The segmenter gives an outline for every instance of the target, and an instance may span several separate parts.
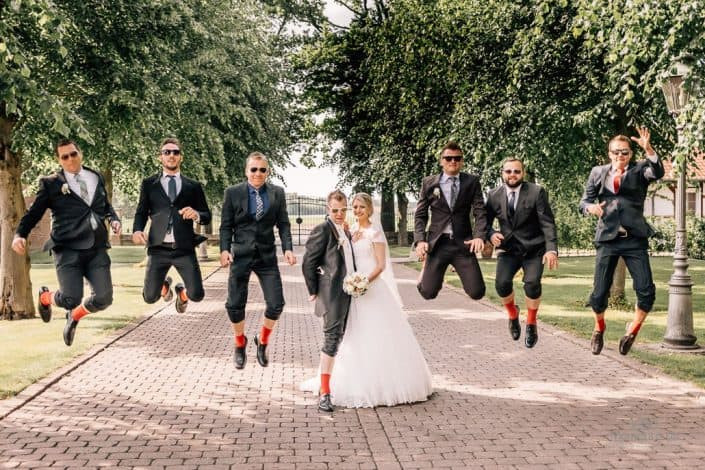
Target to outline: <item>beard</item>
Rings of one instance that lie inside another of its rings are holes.
[[[519,186],[523,183],[523,179],[520,179],[514,182],[505,181],[505,184],[509,187],[513,189]]]
[[[169,165],[168,163],[164,163],[164,168],[170,171],[175,171],[179,169],[179,165],[177,164]]]

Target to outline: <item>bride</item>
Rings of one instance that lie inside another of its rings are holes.
[[[391,266],[388,244],[380,225],[369,221],[373,211],[372,199],[367,193],[357,193],[352,198],[353,213],[358,221],[352,228],[352,239],[357,271],[368,276],[370,284],[366,293],[360,297],[352,298],[345,331],[335,362],[335,371],[331,376],[331,398],[334,405],[346,407],[371,407],[384,405],[388,406],[426,400],[432,392],[431,375],[423,354],[404,313]],[[320,378],[315,377],[303,383],[301,389],[318,393]]]

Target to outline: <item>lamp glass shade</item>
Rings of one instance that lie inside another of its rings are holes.
[[[664,76],[662,84],[662,88],[669,113],[674,114],[679,114],[686,105],[689,98],[689,94],[684,84],[685,78],[690,71],[690,67],[680,62],[677,62],[671,66]]]

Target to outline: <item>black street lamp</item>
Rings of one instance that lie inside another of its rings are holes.
[[[675,212],[676,224],[676,235],[673,266],[674,271],[669,281],[669,297],[667,323],[663,346],[674,349],[695,349],[699,347],[696,343],[697,338],[694,333],[693,322],[692,293],[692,280],[688,272],[688,260],[687,237],[685,220],[686,208],[686,160],[682,159],[679,166],[679,173],[677,183]],[[689,66],[680,61],[673,64],[663,76],[662,88],[669,113],[676,119],[678,144],[682,143],[682,124],[678,124],[677,118],[689,100],[689,91],[685,85],[686,78],[690,71]]]

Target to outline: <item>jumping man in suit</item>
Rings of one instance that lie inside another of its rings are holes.
[[[194,233],[194,222],[206,226],[212,218],[201,183],[187,178],[180,173],[180,166],[183,160],[180,142],[174,138],[166,138],[162,143],[159,156],[163,171],[142,181],[138,206],[135,213],[133,228],[133,243],[138,244],[148,244],[148,258],[143,291],[143,298],[148,303],[155,303],[160,297],[169,302],[173,296],[171,288],[172,279],[166,275],[173,265],[179,273],[185,284],[177,283],[174,289],[176,293],[175,307],[178,313],[184,313],[189,299],[198,302],[203,299],[204,293],[202,277],[195,251],[195,247],[207,238]],[[143,231],[149,218],[152,218],[148,238]]]
[[[243,369],[246,363],[245,310],[247,300],[249,279],[252,271],[258,276],[266,303],[263,324],[259,334],[254,337],[257,348],[257,361],[263,368],[269,364],[266,350],[270,335],[284,307],[284,300],[281,279],[277,261],[273,227],[277,226],[285,259],[291,266],[297,262],[292,250],[292,240],[284,190],[266,181],[269,171],[268,159],[263,153],[253,152],[247,158],[245,171],[248,181],[229,187],[225,191],[220,230],[221,267],[230,266],[226,309],[233,328],[235,344],[234,362],[237,369]]]
[[[595,316],[595,327],[591,342],[592,354],[599,354],[604,346],[603,338],[605,329],[604,314],[608,304],[609,291],[619,257],[623,258],[632,278],[637,297],[634,318],[619,344],[619,352],[624,355],[628,353],[643,323],[655,300],[655,286],[653,282],[648,253],[648,239],[654,232],[644,218],[644,204],[649,184],[664,176],[664,167],[650,143],[650,132],[646,127],[637,128],[640,137],[614,136],[608,144],[610,164],[593,167],[580,202],[580,209],[583,214],[598,217],[595,240],[596,250],[594,288],[589,300]],[[631,139],[645,151],[646,159],[632,163]]]
[[[526,347],[532,348],[538,340],[537,327],[537,314],[540,303],[541,291],[541,279],[545,264],[550,269],[554,269],[558,266],[557,237],[554,218],[546,192],[542,187],[532,183],[523,181],[525,169],[522,160],[509,158],[504,161],[502,168],[502,177],[504,184],[493,190],[486,201],[488,236],[491,242],[498,250],[495,287],[509,316],[509,330],[513,339],[518,340],[521,332],[513,286],[513,278],[520,268],[523,270],[523,280],[527,311],[525,342]],[[495,217],[499,223],[499,230],[494,230],[493,224]]]
[[[461,280],[465,292],[473,299],[481,299],[485,293],[485,284],[475,254],[482,252],[486,235],[486,212],[478,177],[461,171],[463,164],[463,152],[457,143],[451,141],[444,146],[441,153],[440,164],[444,171],[439,175],[434,175],[424,178],[415,212],[415,227],[414,236],[417,256],[426,262],[417,288],[424,299],[432,299],[436,297],[442,286],[444,275],[448,265],[453,265]],[[474,219],[474,228],[470,221],[471,212]],[[430,211],[430,225],[427,230]]]
[[[121,229],[120,221],[108,199],[103,178],[99,173],[82,165],[82,152],[76,143],[70,140],[58,141],[55,151],[62,170],[52,175],[40,179],[39,188],[34,202],[20,221],[12,243],[13,251],[25,255],[27,237],[47,209],[52,210],[52,231],[45,247],[53,254],[60,289],[52,292],[45,285],[39,288],[38,310],[44,322],[50,322],[53,304],[67,310],[67,321],[63,333],[64,342],[68,347],[72,344],[78,322],[86,315],[105,309],[112,304],[113,292],[110,269],[111,262],[106,250],[110,247],[106,220],[110,223],[114,233],[119,234]],[[82,301],[85,277],[91,288],[91,295]]]

